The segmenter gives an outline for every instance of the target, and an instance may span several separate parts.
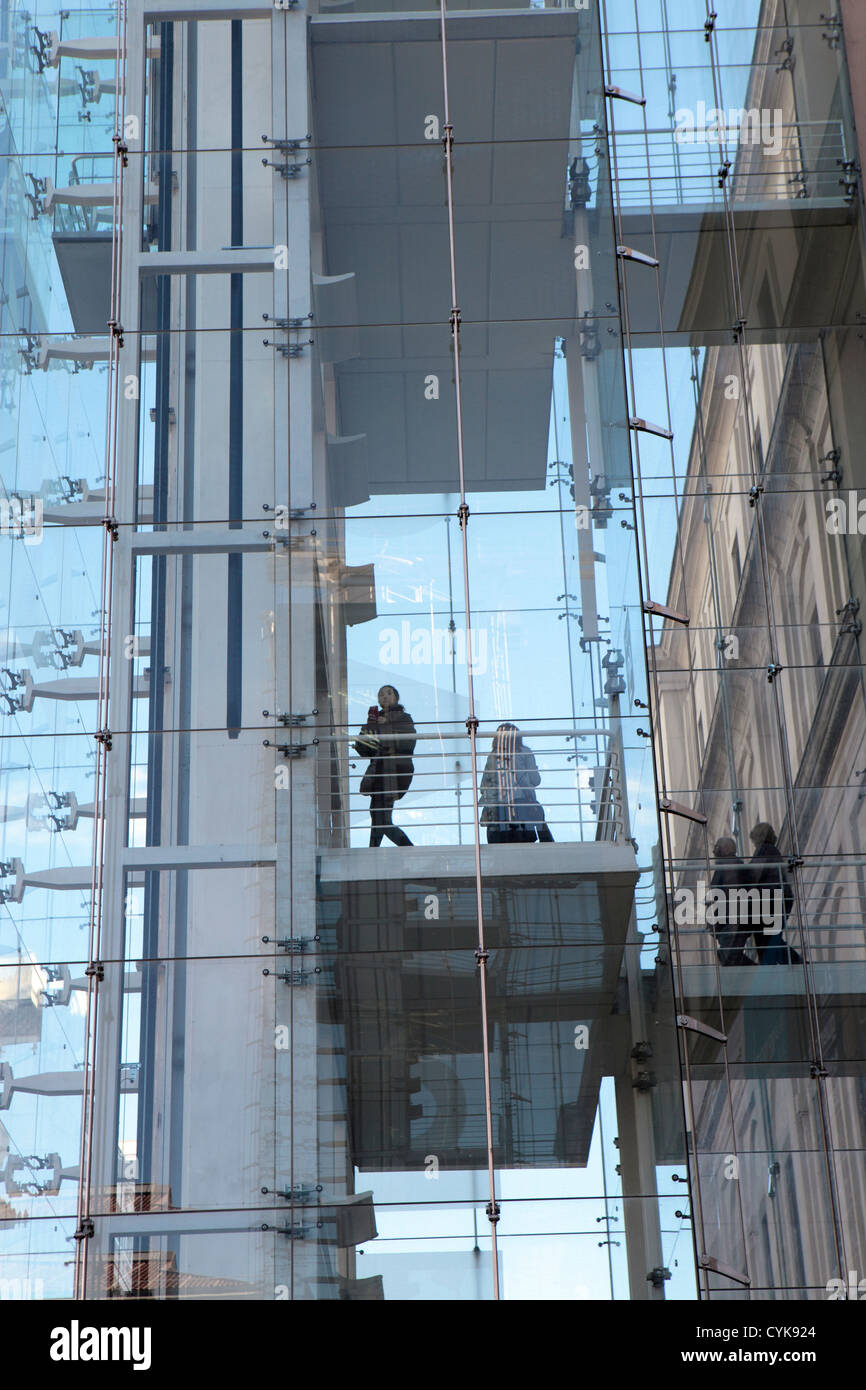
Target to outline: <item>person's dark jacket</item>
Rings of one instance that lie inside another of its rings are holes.
[[[482,806],[482,822],[488,825],[521,824],[534,826],[545,817],[534,790],[542,780],[533,754],[518,737],[504,743],[501,751],[492,751],[488,756],[481,782],[480,799]]]
[[[735,930],[741,925],[738,921],[738,903],[731,890],[744,887],[743,866],[742,858],[735,856],[729,856],[717,861],[717,866],[710,881],[710,890],[721,890],[724,894],[724,901],[719,898],[716,903],[716,914],[715,927],[716,931]],[[748,931],[748,923],[742,923]]]
[[[364,726],[354,746],[359,755],[371,759],[360,785],[361,793],[369,796],[378,795],[399,800],[409,788],[414,774],[413,754],[416,742],[414,722],[401,704],[380,712],[376,724]]]
[[[781,890],[783,905],[782,929],[786,924],[794,905],[794,893],[785,865],[784,858],[774,843],[767,841],[756,850],[743,874],[743,884],[750,889],[757,888],[762,892],[762,908],[765,901],[769,908],[776,900],[772,895],[777,890]],[[767,924],[761,919],[761,911],[756,907],[753,917],[753,927],[756,933],[762,932]],[[772,934],[767,934],[767,940],[772,941]],[[775,933],[777,941],[780,934]]]
[[[720,890],[725,898],[714,899],[714,917],[712,928],[716,935],[721,965],[754,964],[746,958],[744,949],[752,930],[748,915],[744,912],[733,890],[745,887],[745,876],[748,872],[741,858],[733,855],[716,861],[717,865],[710,882],[710,890]]]
[[[783,856],[774,843],[767,841],[756,850],[748,865],[744,867],[748,889],[757,888],[762,894],[762,906],[753,911],[753,926],[754,942],[760,964],[801,964],[802,957],[786,940],[784,932],[794,904],[794,894]],[[782,931],[766,931],[767,924],[761,916],[764,893],[769,916],[778,900],[773,894],[781,889],[783,911],[781,925]]]

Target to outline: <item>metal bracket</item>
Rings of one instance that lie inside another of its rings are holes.
[[[690,619],[688,614],[682,613],[667,606],[651,600],[645,600],[642,604],[642,611],[646,614],[663,618],[688,626]]]
[[[95,1227],[92,1218],[84,1218],[79,1226],[74,1232],[73,1239],[78,1242],[95,1237]]]
[[[318,934],[308,938],[298,937],[275,939],[266,935],[261,938],[264,944],[271,944],[290,953],[304,953],[308,943],[321,941]]]
[[[821,36],[823,40],[827,42],[831,50],[839,49],[841,42],[841,19],[838,14],[828,15],[821,14],[820,19],[828,28],[829,32],[822,31]]]
[[[276,328],[285,331],[289,331],[303,328],[309,320],[311,323],[315,315],[311,312],[305,315],[296,317],[275,317],[271,316],[266,313],[262,314],[263,321],[270,323]]]
[[[112,318],[107,321],[107,325],[111,335],[117,342],[119,348],[124,347],[124,330],[121,324],[116,320]]]
[[[266,968],[262,972],[263,976],[269,976],[273,974],[277,978],[292,986],[304,986],[310,981],[311,977],[322,973],[322,967],[318,966],[311,971],[297,970],[273,972]]]
[[[45,206],[43,200],[48,190],[48,177],[38,177],[28,172],[27,177],[30,181],[33,189],[32,193],[25,193],[25,197],[32,209],[32,220],[36,221],[39,217],[45,213]]]
[[[41,75],[50,64],[50,55],[52,47],[52,36],[50,32],[40,30],[36,25],[31,25],[30,30],[35,42],[28,45],[28,51],[36,58],[37,72]]]
[[[588,361],[594,361],[601,353],[598,324],[590,318],[589,311],[585,311],[579,330],[581,356]]]
[[[842,470],[838,467],[841,456],[841,451],[837,448],[833,448],[818,461],[819,464],[827,463],[832,465],[831,469],[820,479],[822,485],[831,482],[840,486],[842,479]]]
[[[788,35],[778,49],[774,50],[775,54],[783,53],[786,55],[781,64],[776,67],[775,72],[789,71],[793,71],[795,64],[795,59],[791,56],[794,46],[794,39],[792,35]]]
[[[111,751],[113,745],[112,734],[110,730],[106,728],[97,731],[94,735],[95,741],[103,745],[107,751]]]
[[[702,813],[694,810],[690,807],[667,798],[659,798],[659,810],[665,813],[677,815],[700,824],[707,824],[707,817]]]
[[[270,1230],[293,1240],[305,1239],[313,1230],[322,1228],[324,1223],[320,1221],[313,1225],[309,1223],[295,1223],[282,1226],[272,1226],[264,1222],[261,1227],[262,1231]]]
[[[285,358],[296,358],[301,356],[307,346],[313,345],[314,339],[309,339],[305,343],[285,344],[281,344],[266,339],[262,340],[264,346],[270,346],[280,353]]]
[[[300,1183],[294,1183],[283,1190],[279,1189],[273,1190],[266,1187],[261,1188],[262,1195],[273,1195],[291,1202],[304,1202],[314,1194],[320,1194],[324,1189],[322,1184],[313,1185]]]
[[[646,106],[646,98],[640,95],[614,85],[605,85],[604,90],[604,96],[614,99],[621,99],[631,103],[642,106]]]
[[[836,616],[845,618],[840,628],[840,634],[845,633],[859,637],[862,631],[862,623],[856,616],[859,611],[860,603],[856,598],[851,597],[840,609],[836,610]]]
[[[749,503],[750,507],[754,508],[764,491],[764,488],[762,484],[755,484],[750,488],[749,497]]]
[[[294,162],[283,162],[271,161],[266,158],[262,158],[262,165],[266,167],[272,167],[285,179],[296,178],[305,167],[311,165],[312,159],[308,156],[305,160]]]
[[[297,727],[305,723],[307,719],[317,716],[319,712],[317,707],[308,714],[276,713],[272,715],[268,710],[263,710],[262,715],[266,718],[275,718],[286,727]]]
[[[672,431],[668,428],[648,421],[640,417],[630,417],[628,421],[629,428],[639,432],[650,433],[668,440],[672,440],[674,436]]]
[[[751,1287],[751,1278],[703,1252],[698,1261],[698,1267],[721,1275],[730,1279],[746,1287]]]
[[[845,202],[851,205],[856,199],[859,185],[857,176],[860,171],[855,161],[837,159],[835,164],[843,170],[843,176],[838,183],[845,189]]]
[[[294,760],[300,758],[309,747],[318,745],[320,741],[318,738],[314,738],[311,744],[300,743],[292,744],[274,744],[267,740],[263,740],[263,746],[268,747],[272,747],[286,758],[290,760]]]
[[[103,961],[94,961],[85,968],[85,976],[94,979],[98,982],[103,982],[105,978],[105,969]]]
[[[677,1015],[676,1022],[678,1027],[705,1035],[724,1044],[727,1044],[727,1035],[688,1015]]]
[[[616,248],[616,253],[621,259],[628,260],[654,268],[658,268],[660,263],[657,258],[643,253],[625,245],[618,245]]]
[[[295,154],[299,152],[302,145],[309,142],[313,136],[309,132],[305,136],[280,138],[262,134],[262,142],[270,145],[281,153],[286,154]]]
[[[784,669],[782,665],[775,663],[770,663],[766,669],[768,682],[772,684],[776,678]]]

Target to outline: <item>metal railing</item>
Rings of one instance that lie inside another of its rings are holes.
[[[625,834],[619,752],[608,747],[614,736],[608,727],[521,730],[526,751],[531,752],[540,780],[537,786],[517,791],[517,802],[543,807],[543,821],[554,841],[620,841]],[[409,788],[394,804],[393,821],[419,846],[474,844],[473,799],[468,735],[460,730],[421,731],[415,733],[414,770]],[[352,748],[359,734],[335,733],[319,736],[320,758],[329,744],[333,750],[331,770],[320,764],[319,805],[331,808],[320,813],[320,838],[332,846],[360,847],[368,844],[371,825],[369,797],[359,789],[370,763]],[[495,732],[477,733],[481,755],[486,760]],[[529,829],[541,825],[540,813],[530,811],[528,819],[518,812],[517,821]],[[306,733],[296,741],[307,743]],[[497,814],[491,810],[490,819],[497,821]]]
[[[643,130],[620,132],[615,136],[620,205],[625,209],[648,206],[650,180],[654,210],[685,204],[724,206],[723,186],[726,181],[729,199],[735,203],[776,204],[780,201],[820,200],[842,205],[851,200],[846,188],[846,171],[849,161],[844,125],[839,121],[778,124],[766,119],[763,125],[752,121],[726,130],[726,159],[722,157],[715,131],[655,128],[648,131],[649,164]]]

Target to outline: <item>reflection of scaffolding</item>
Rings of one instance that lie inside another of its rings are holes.
[[[474,930],[476,910],[471,845],[447,852],[409,848],[383,862],[364,851],[338,851],[323,855],[320,885],[321,935],[333,922],[336,988],[347,1032],[347,1089],[354,1162],[359,1168],[376,1171],[422,1169],[425,1154],[435,1152],[441,1168],[484,1167],[486,1159]],[[498,1159],[503,1166],[586,1164],[603,1060],[614,1055],[603,1039],[622,1025],[613,1022],[624,939],[637,870],[630,846],[546,845],[543,859],[528,846],[492,846],[482,851],[489,964],[493,1078]],[[575,1021],[597,1030],[589,1050],[575,1048]],[[428,921],[424,906],[435,902],[437,917]]]
[[[840,171],[851,166],[842,121],[775,123],[768,130],[766,118],[776,113],[764,112],[764,123],[751,121],[721,125],[729,161],[727,170],[720,156],[718,131],[714,124],[648,129],[646,144],[643,130],[617,132],[617,158],[620,182],[619,197],[624,212],[630,216],[649,209],[647,148],[652,175],[653,209],[660,213],[683,205],[721,211],[724,207],[723,183],[727,183],[728,195],[738,209],[776,207],[803,201],[840,207],[851,201],[849,192],[840,186]]]

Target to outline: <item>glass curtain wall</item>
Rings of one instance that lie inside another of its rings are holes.
[[[83,1101],[86,1093],[95,830],[100,794],[96,730],[100,725],[107,536],[105,531],[110,307],[116,82],[116,15],[107,8],[4,4],[0,9],[0,545],[2,640],[0,759],[2,833],[0,915],[0,1298],[62,1298],[71,1292],[75,1259]],[[76,238],[85,233],[105,291],[104,301],[85,308],[74,291]],[[75,59],[65,59],[84,39],[90,40]]]
[[[0,1005],[0,1243],[9,1278],[46,1296],[295,1299],[816,1298],[863,1263],[862,920],[860,606],[864,584],[857,487],[863,301],[861,202],[841,33],[805,0],[669,5],[660,0],[437,11],[358,1],[291,12],[252,2],[217,20],[177,5],[163,22],[132,1],[118,10],[2,8],[0,548],[8,626],[3,677]]]
[[[863,891],[861,618],[863,560],[857,513],[864,306],[862,208],[841,28],[809,0],[683,6],[607,3],[605,9],[607,76],[643,98],[642,106],[617,104],[612,132],[616,218],[622,239],[659,261],[656,271],[626,265],[622,285],[631,411],[671,430],[670,440],[637,433],[633,444],[644,592],[667,609],[649,617],[646,633],[664,833],[665,883],[678,1008],[696,1022],[685,1031],[684,1075],[701,1288],[710,1298],[821,1298],[863,1260],[864,1108],[862,1049]]]

